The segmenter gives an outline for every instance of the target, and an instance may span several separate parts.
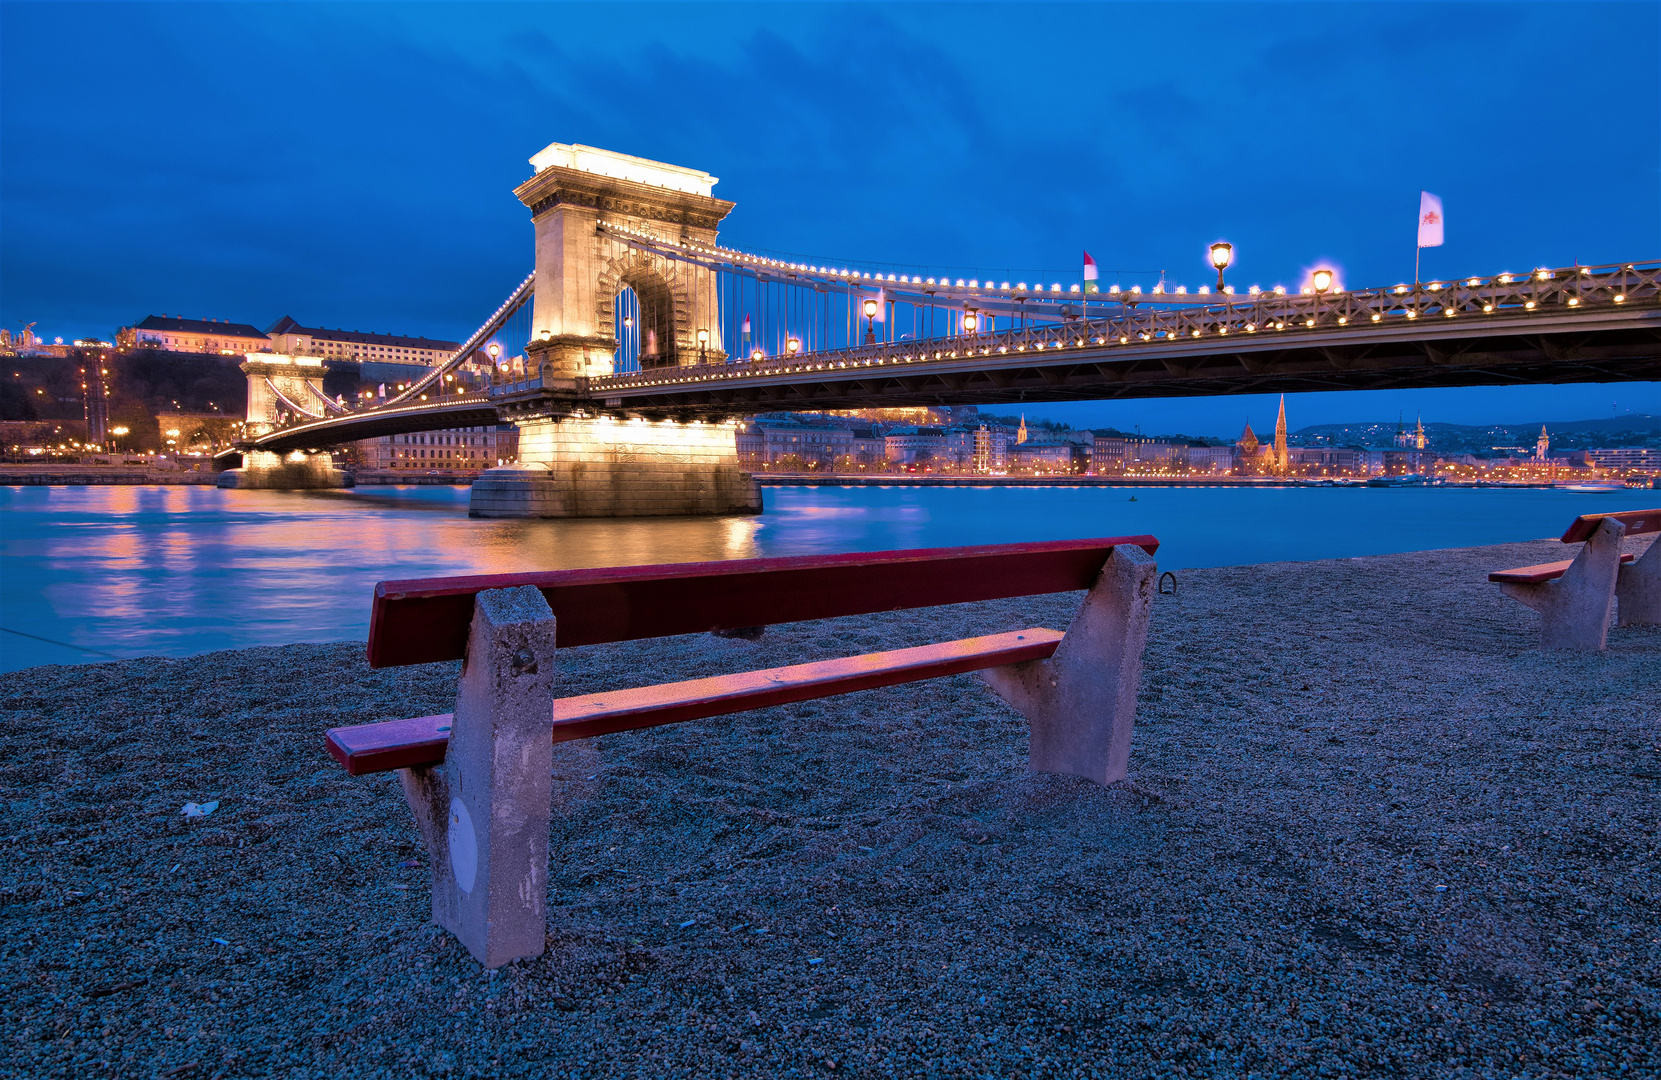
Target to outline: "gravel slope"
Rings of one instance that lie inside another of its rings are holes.
[[[409,1076],[1636,1076],[1661,1074],[1661,883],[1656,832],[1661,786],[1661,629],[1614,629],[1605,656],[1544,655],[1533,648],[1537,617],[1484,582],[1487,570],[1553,558],[1561,545],[1538,544],[1187,572],[1155,609],[1130,783],[1106,790],[1077,779],[1026,775],[1024,724],[970,676],[569,745],[558,761],[548,954],[490,975],[426,920],[425,857],[393,776],[349,780],[320,749],[325,727],[449,709],[455,665],[369,672],[356,645],[304,645],[0,675],[0,791],[5,819],[0,885],[0,1076]],[[701,636],[569,651],[560,660],[571,693],[1036,625],[1064,627],[1075,596],[774,628],[758,643]],[[182,804],[213,800],[212,816],[185,819]]]

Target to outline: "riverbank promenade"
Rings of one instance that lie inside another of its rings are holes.
[[[563,745],[556,756],[547,953],[491,974],[429,920],[426,855],[393,774],[350,779],[323,752],[326,728],[449,710],[459,664],[368,670],[362,643],[308,644],[0,674],[6,857],[0,867],[3,1076],[1233,1076],[1572,1077],[1654,1075],[1661,1067],[1661,718],[1661,629],[1614,627],[1605,654],[1540,653],[1538,618],[1486,582],[1488,571],[1561,557],[1561,544],[1541,543],[1185,571],[1154,607],[1128,782],[1112,787],[1026,771],[1026,723],[970,675]],[[559,693],[583,693],[1038,625],[1065,626],[1075,595],[774,627],[757,642],[700,635],[561,651]]]

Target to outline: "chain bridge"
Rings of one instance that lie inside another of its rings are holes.
[[[1158,281],[1081,286],[936,275],[880,265],[821,265],[720,246],[716,228],[735,205],[712,196],[713,175],[587,147],[554,144],[531,159],[534,174],[514,192],[532,214],[536,267],[449,360],[393,396],[361,407],[325,397],[318,372],[282,369],[249,356],[251,442],[242,451],[273,461],[365,438],[506,421],[520,425],[521,464],[489,472],[474,486],[475,513],[562,516],[739,511],[760,507],[754,483],[736,469],[734,421],[757,413],[909,405],[991,404],[1274,392],[1661,380],[1661,260],[1550,268],[1356,290],[1322,274],[1301,289],[1195,290]],[[493,363],[489,386],[450,394],[446,377],[489,345]]]

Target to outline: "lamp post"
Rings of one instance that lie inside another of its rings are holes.
[[[491,359],[490,372],[490,381],[493,385],[494,375],[497,369],[500,347],[498,343],[492,342],[488,347],[487,351]]]
[[[874,317],[878,310],[878,301],[873,298],[866,298],[863,303],[863,312],[867,320],[868,325],[864,343],[870,345],[875,343],[874,326]]]
[[[801,347],[801,341],[797,338],[793,336],[787,339],[786,346],[788,354],[793,357],[797,354]]]
[[[1211,245],[1209,250],[1211,263],[1217,272],[1217,289],[1219,293],[1223,293],[1225,288],[1224,277],[1224,270],[1232,263],[1232,244],[1220,241]]]
[[[977,313],[974,309],[968,309],[963,316],[963,326],[966,334],[972,334],[976,332],[979,320]]]
[[[709,338],[709,331],[705,328],[700,328],[697,332],[697,340],[699,345],[700,357],[700,364],[706,363],[707,345]]]

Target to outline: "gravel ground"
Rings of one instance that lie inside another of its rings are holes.
[[[306,645],[17,672],[0,676],[0,787],[6,818],[0,874],[0,1074],[7,1076],[1324,1076],[1661,1076],[1661,880],[1658,875],[1661,629],[1613,629],[1605,656],[1544,655],[1534,647],[1537,617],[1484,582],[1486,570],[1554,558],[1561,545],[1538,544],[1187,572],[1155,609],[1130,781],[1108,790],[1074,778],[1026,775],[1024,724],[970,676],[568,745],[559,760],[547,955],[490,974],[427,920],[425,856],[393,776],[348,779],[321,750],[325,727],[449,709],[455,664],[369,672],[356,645]],[[578,693],[1032,625],[1064,627],[1076,595],[772,628],[760,642],[694,637],[567,651],[560,662],[564,684]],[[183,803],[216,801],[210,817],[181,817]]]

